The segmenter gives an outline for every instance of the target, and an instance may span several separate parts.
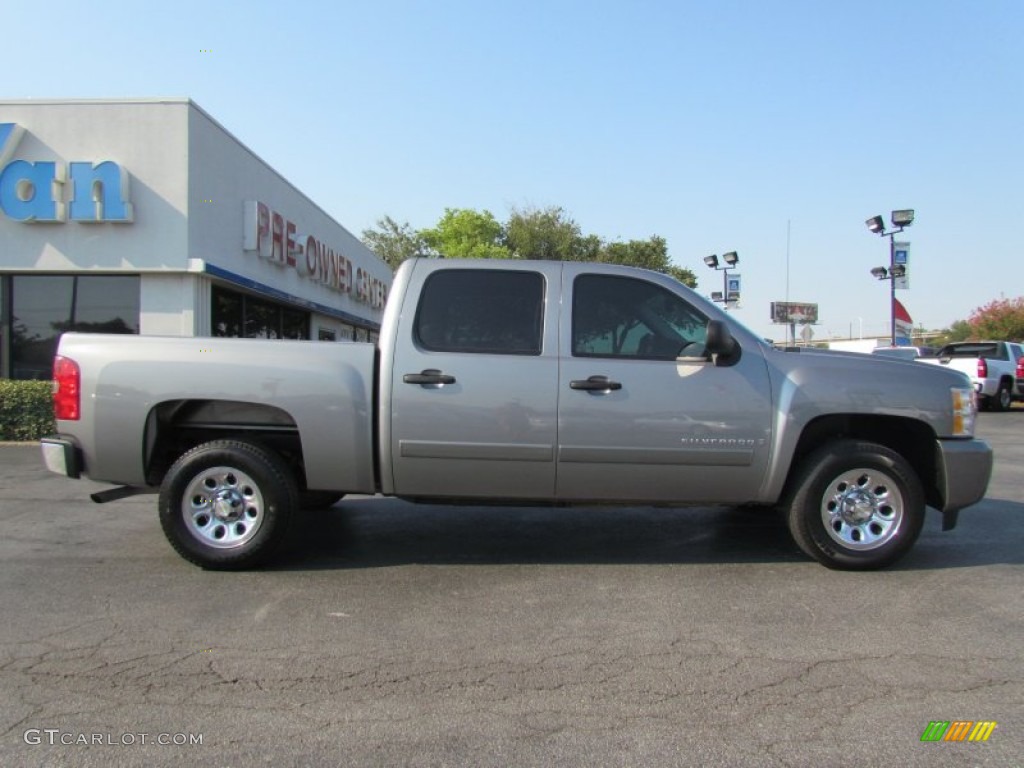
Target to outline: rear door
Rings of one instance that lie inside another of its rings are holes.
[[[671,281],[651,274],[650,278],[622,273],[588,274],[594,265],[566,265],[563,277],[562,354],[559,387],[558,497],[567,500],[613,500],[647,502],[700,501],[741,502],[756,499],[766,472],[770,451],[772,404],[766,363],[759,346],[750,342],[730,364],[716,365],[707,359],[704,346],[708,316]]]
[[[534,264],[496,263],[422,261],[415,266],[406,295],[417,298],[403,307],[398,323],[393,365],[390,369],[390,436],[391,465],[395,493],[403,496],[520,499],[550,499],[554,496],[557,416],[557,334],[561,263]]]

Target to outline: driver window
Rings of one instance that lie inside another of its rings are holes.
[[[654,360],[673,360],[681,356],[704,356],[707,318],[677,295],[655,284],[635,278],[601,275],[583,275],[576,278],[574,285],[572,328],[573,355],[579,357],[609,357]]]

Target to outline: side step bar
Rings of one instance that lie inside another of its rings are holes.
[[[90,499],[95,503],[100,504],[119,500],[137,495],[158,493],[158,489],[154,487],[144,486],[121,486],[90,494]]]

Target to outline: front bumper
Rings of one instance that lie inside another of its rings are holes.
[[[76,479],[80,477],[82,465],[80,448],[71,440],[60,436],[43,437],[40,442],[41,446],[43,461],[47,469],[52,472]]]
[[[954,513],[981,500],[986,493],[993,466],[993,452],[985,441],[978,439],[950,439],[936,441],[937,486],[942,503],[940,510],[944,513]]]

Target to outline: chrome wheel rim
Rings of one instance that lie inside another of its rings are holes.
[[[904,515],[904,501],[898,485],[890,474],[874,468],[855,468],[842,473],[829,483],[823,498],[821,508],[821,519],[829,536],[845,548],[861,551],[871,550],[887,544],[898,532]]]
[[[227,549],[243,546],[255,536],[262,524],[264,517],[264,500],[260,489],[250,476],[232,467],[219,466],[207,469],[198,474],[189,484],[182,499],[182,515],[189,532],[205,545],[220,549]]]

